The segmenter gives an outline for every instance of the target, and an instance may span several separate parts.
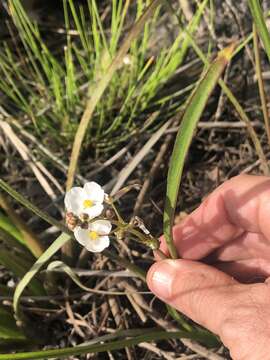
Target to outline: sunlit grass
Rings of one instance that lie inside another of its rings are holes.
[[[58,36],[57,45],[49,43],[46,39],[46,30],[40,30],[38,24],[29,18],[19,0],[9,2],[10,15],[15,26],[16,40],[13,35],[13,42],[0,45],[0,90],[10,101],[3,100],[2,106],[12,115],[18,117],[18,113],[31,119],[32,125],[28,125],[38,136],[53,139],[58,143],[70,146],[87,101],[99,82],[106,74],[108,67],[114,58],[121,42],[129,28],[132,17],[138,19],[149,3],[141,0],[137,1],[136,6],[128,0],[124,1],[113,0],[111,4],[111,12],[104,21],[95,0],[88,0],[86,9],[78,5],[72,0],[63,0],[63,13],[66,35]],[[87,133],[83,147],[87,148],[89,144],[95,149],[107,150],[108,141],[113,139],[113,147],[126,140],[131,133],[141,128],[141,122],[146,121],[149,108],[154,105],[156,95],[183,62],[189,46],[189,40],[181,30],[172,43],[167,45],[156,54],[151,54],[151,48],[158,33],[160,6],[146,23],[140,36],[132,42],[129,52],[123,60],[98,104],[93,115],[93,119]],[[188,26],[188,30],[192,33],[196,30],[208,1],[205,0],[198,8]],[[166,96],[164,100],[168,104],[174,94]]]

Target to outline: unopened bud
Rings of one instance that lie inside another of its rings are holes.
[[[88,229],[88,222],[86,221],[84,222],[80,222],[79,226],[83,229]]]
[[[85,222],[89,220],[89,215],[85,213],[82,213],[80,216],[80,220],[83,222]]]
[[[80,221],[78,217],[76,216],[71,212],[67,212],[65,218],[66,223],[68,228],[70,228],[68,229],[72,231],[74,230],[77,225],[78,227],[78,225]]]
[[[109,209],[107,209],[105,213],[106,218],[109,219],[113,219],[115,216],[115,214],[113,210]]]

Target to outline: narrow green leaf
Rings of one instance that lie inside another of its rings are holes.
[[[270,145],[270,123],[267,105],[267,101],[265,87],[262,72],[261,59],[259,43],[256,26],[254,24],[253,26],[253,40],[255,60],[255,67],[256,73],[259,92],[261,103],[262,110],[265,126],[267,136],[268,140],[268,144]]]
[[[189,332],[193,330],[193,328],[185,319],[182,314],[179,313],[176,309],[171,306],[166,304],[166,309],[167,307],[168,312],[173,319],[177,321],[180,326],[180,329],[184,329],[184,330]]]
[[[193,135],[194,131],[199,120],[207,103],[207,101],[233,52],[234,46],[230,46],[219,53],[217,58],[209,67],[205,75],[197,85],[187,104],[176,139],[170,162],[167,180],[167,188],[164,215],[164,220],[163,229],[168,248],[172,258],[177,258],[178,255],[172,240],[172,229],[179,188],[185,160]]]
[[[13,237],[20,242],[20,243],[25,244],[25,242],[22,235],[15,225],[11,222],[9,218],[3,214],[0,213],[0,227]]]
[[[42,254],[43,250],[43,246],[40,240],[36,234],[30,229],[28,225],[24,222],[22,218],[18,216],[11,205],[6,197],[0,193],[0,206],[6,213],[12,221],[15,226],[19,229],[24,239],[25,244],[35,257],[37,258]]]
[[[268,57],[269,63],[270,61],[270,35],[265,21],[264,16],[259,0],[248,0],[249,7],[259,35],[264,45],[265,51]]]
[[[123,339],[101,344],[76,346],[74,347],[60,349],[40,351],[20,353],[14,354],[6,354],[0,355],[0,360],[21,360],[19,359],[31,360],[38,359],[63,358],[67,359],[68,356],[103,352],[116,350],[146,342],[165,340],[173,339],[188,338],[199,341],[203,341],[204,337],[198,332],[190,333],[183,331],[156,331],[148,332],[147,329],[143,329],[144,335],[135,336],[129,339]]]
[[[4,340],[10,339],[14,341],[19,340],[24,340],[26,339],[25,335],[21,332],[16,325],[16,324],[15,320],[13,316],[5,307],[1,306],[0,307],[0,339],[6,339]]]
[[[17,318],[21,317],[19,315],[19,303],[20,297],[25,289],[33,278],[45,263],[70,239],[70,237],[68,234],[62,233],[49,247],[40,257],[33,265],[30,270],[26,273],[20,282],[17,286],[14,294],[13,303],[14,310],[17,317]]]
[[[28,248],[7,232],[0,227],[0,241],[1,239],[3,241],[3,245],[9,249],[12,249],[12,251],[19,255],[22,260],[26,260],[32,264],[35,260],[33,256],[30,252]]]
[[[114,252],[105,249],[103,252],[104,255],[115,262],[119,265],[135,273],[142,281],[146,282],[146,274],[145,270],[144,270],[138,266],[132,263],[126,258],[121,257]]]
[[[24,276],[24,275],[27,271],[27,270],[31,265],[28,261],[8,250],[1,248],[0,255],[0,264],[1,264],[19,278]],[[29,288],[31,292],[35,295],[44,295],[44,290],[42,285],[37,279],[33,279],[29,284]]]

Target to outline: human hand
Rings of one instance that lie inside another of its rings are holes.
[[[150,269],[147,276],[148,286],[155,295],[190,318],[218,335],[230,351],[233,360],[265,360],[270,359],[270,184],[270,178],[257,176],[241,175],[226,182],[214,191],[197,209],[174,228],[174,242],[182,259],[157,261]],[[169,253],[163,238],[160,249],[167,254]]]

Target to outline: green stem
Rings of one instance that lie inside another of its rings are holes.
[[[261,64],[260,51],[259,44],[256,27],[257,26],[253,25],[253,36],[254,48],[255,60],[256,72],[258,83],[259,92],[260,96],[263,114],[268,141],[269,147],[270,145],[270,125],[268,111],[267,106],[267,102],[264,85],[262,74]]]
[[[155,251],[154,249],[154,253],[159,256],[162,260],[169,259],[168,256],[165,255],[160,249],[156,249]]]
[[[110,198],[109,206],[110,204],[113,209],[120,223],[126,224],[125,223],[125,222],[120,214],[118,210],[114,204],[113,200]]]
[[[156,331],[154,332],[134,337],[130,339],[123,339],[104,344],[94,345],[88,345],[65,348],[60,349],[31,352],[20,353],[14,354],[4,354],[0,355],[0,360],[23,360],[31,360],[57,358],[66,358],[73,355],[80,355],[90,353],[97,353],[116,350],[136,345],[145,342],[158,341],[163,340],[176,339],[187,338],[192,339],[198,341],[203,341],[205,337],[198,332],[191,333],[184,331],[175,331],[171,332],[165,331]],[[141,330],[145,332],[146,328]]]
[[[129,269],[132,272],[136,274],[139,278],[145,282],[146,280],[146,275],[145,271],[136,265],[131,263],[127,260],[110,251],[106,250],[103,251],[103,252],[105,256],[112,260],[116,262],[125,268]]]
[[[193,327],[186,321],[185,320],[182,314],[179,313],[176,309],[171,306],[167,304],[166,305],[168,312],[173,319],[176,320],[179,325],[186,331],[191,332],[193,331]]]
[[[254,21],[255,22],[256,28],[259,34],[264,46],[266,54],[267,54],[269,62],[270,62],[270,35],[265,21],[264,16],[259,0],[248,0],[248,4]]]
[[[134,228],[131,224],[128,223],[115,220],[108,220],[114,225],[118,227],[111,232],[114,233],[120,230],[124,231],[122,232],[127,232],[133,235],[137,238],[138,238],[141,243],[151,248],[151,249],[156,251],[159,245],[159,240],[153,237],[147,236]],[[97,219],[96,218],[91,221],[96,221]],[[98,218],[104,220],[106,219],[104,218]],[[165,255],[163,253],[163,259]]]

